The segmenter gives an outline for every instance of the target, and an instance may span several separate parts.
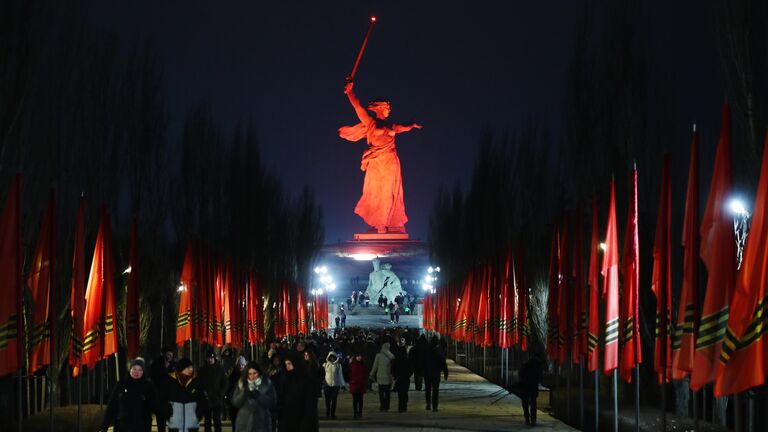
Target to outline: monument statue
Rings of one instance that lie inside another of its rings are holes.
[[[371,303],[376,303],[380,295],[384,296],[388,302],[394,301],[396,296],[406,294],[402,288],[400,280],[396,274],[391,271],[391,264],[387,263],[381,264],[378,259],[374,259],[372,263],[375,270],[369,274],[369,283],[365,294],[369,297]]]
[[[349,81],[343,88],[361,123],[352,126],[345,126],[339,129],[339,134],[342,138],[355,142],[365,137],[369,148],[363,153],[360,168],[365,174],[362,195],[355,208],[355,212],[377,233],[404,233],[408,219],[405,211],[400,161],[396,152],[395,135],[416,128],[421,129],[421,125],[414,123],[407,125],[395,124],[388,120],[391,110],[389,101],[381,99],[371,101],[365,110],[353,90],[353,82]]]

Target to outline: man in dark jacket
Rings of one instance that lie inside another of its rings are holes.
[[[439,348],[439,342],[437,336],[433,336],[430,341],[427,351],[424,356],[424,370],[425,388],[426,410],[438,411],[440,374],[443,373],[445,380],[448,380],[448,372],[446,360]]]
[[[392,373],[395,379],[395,384],[394,388],[398,395],[398,412],[401,413],[407,411],[408,399],[408,394],[410,383],[410,377],[412,374],[413,368],[406,352],[406,348],[403,346],[397,346],[394,353],[395,354],[395,358],[392,363]]]
[[[409,352],[409,358],[414,369],[414,377],[415,389],[418,391],[422,391],[423,386],[424,368],[424,356],[428,348],[427,337],[423,334],[418,338],[416,343]]]
[[[536,425],[536,409],[537,411],[536,399],[538,395],[538,390],[542,377],[542,364],[536,355],[535,355],[522,365],[519,371],[519,375],[521,388],[521,397],[526,425]]]
[[[176,371],[175,351],[175,347],[164,347],[162,351],[162,355],[153,361],[149,372],[150,378],[157,392],[158,402],[162,408],[156,413],[156,420],[158,432],[166,432],[166,424],[168,419],[166,409],[164,409],[168,402],[167,387],[166,383],[168,375]]]
[[[205,418],[205,431],[210,432],[212,424],[215,432],[221,432],[222,429],[221,424],[222,412],[224,404],[224,397],[226,393],[228,385],[227,377],[223,366],[217,362],[216,356],[214,350],[209,350],[206,355],[206,362],[200,369],[198,375],[198,380],[206,395],[207,399],[207,407],[203,414]]]
[[[107,407],[100,430],[105,431],[114,424],[116,431],[150,432],[152,424],[152,413],[157,412],[159,408],[154,388],[144,374],[145,364],[141,357],[131,360],[129,374],[117,384],[113,392]]]
[[[166,380],[168,400],[171,415],[168,420],[168,427],[171,432],[178,431],[178,432],[197,431],[200,417],[206,412],[206,400],[205,393],[195,375],[192,362],[186,358],[181,358],[177,365],[177,372],[170,374]]]

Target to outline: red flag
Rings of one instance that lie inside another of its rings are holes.
[[[71,294],[70,304],[71,330],[69,356],[69,364],[73,369],[73,376],[78,376],[81,363],[84,337],[85,297],[85,261],[84,238],[84,201],[81,197],[80,201],[74,237]]]
[[[19,341],[23,340],[22,300],[21,257],[20,191],[21,176],[17,174],[14,179],[4,207],[3,212],[0,216],[0,276],[0,290],[3,294],[3,300],[0,304],[0,377],[14,372],[23,365],[23,353],[24,349],[20,347]]]
[[[55,212],[53,192],[49,196],[49,203],[42,222],[34,255],[27,280],[27,284],[30,290],[33,303],[31,334],[31,350],[29,362],[29,369],[32,374],[51,362],[51,339],[52,311],[51,290],[53,286],[55,243]]]
[[[309,329],[307,317],[307,304],[303,288],[299,286],[298,296],[299,314],[299,325],[298,332],[305,334],[309,334]]]
[[[732,296],[736,275],[735,240],[733,226],[733,218],[727,207],[731,192],[731,160],[729,110],[726,104],[722,111],[722,131],[715,158],[715,165],[708,199],[700,230],[702,236],[700,254],[707,269],[708,276],[706,292],[696,343],[696,349],[690,387],[695,391],[715,380],[719,356],[728,321],[730,300]]]
[[[224,336],[224,344],[232,344],[233,342],[232,313],[235,307],[235,298],[232,285],[231,270],[231,266],[228,265],[223,272],[222,299],[222,304],[224,309],[223,314]]]
[[[262,289],[260,279],[254,273],[250,273],[249,280],[249,305],[248,309],[249,323],[249,343],[254,344],[262,342],[264,338],[263,325],[263,310]]]
[[[604,362],[604,373],[609,374],[618,367],[619,318],[619,291],[618,268],[618,250],[615,202],[615,187],[613,179],[610,185],[610,200],[605,240],[605,250],[603,256],[601,273],[603,277],[603,294],[606,304]]]
[[[472,287],[472,273],[465,276],[463,284],[463,293],[457,300],[456,323],[455,321],[453,332],[453,338],[458,341],[462,341],[466,339],[468,333],[467,329],[469,322],[470,309],[469,309]]]
[[[516,324],[514,321],[514,313],[512,313],[513,307],[515,283],[511,249],[508,249],[504,258],[504,265],[500,283],[501,292],[499,299],[498,340],[498,346],[503,349],[508,348],[515,343],[516,329]]]
[[[621,344],[621,360],[620,377],[629,383],[632,379],[632,372],[636,365],[642,362],[642,354],[641,339],[639,329],[639,246],[637,194],[637,170],[633,168],[631,176],[631,189],[629,199],[629,209],[627,217],[622,265],[622,271],[624,278],[623,295],[621,299],[620,324]]]
[[[698,264],[699,260],[698,213],[699,206],[698,191],[698,134],[694,131],[691,152],[687,190],[682,243],[684,250],[684,258],[683,279],[672,349],[673,353],[672,378],[676,380],[682,379],[689,375],[693,367],[695,348],[695,331],[698,326]]]
[[[126,321],[127,355],[132,359],[138,356],[140,337],[140,328],[139,287],[138,283],[139,279],[138,264],[138,244],[137,221],[134,219],[131,232],[131,239],[129,259],[129,265],[130,271],[128,275],[127,288]]]
[[[573,248],[573,252],[572,275],[574,279],[573,290],[573,310],[571,327],[572,329],[572,359],[575,364],[580,364],[582,355],[586,354],[587,350],[586,323],[586,310],[584,306],[584,281],[583,277],[582,242],[582,215],[581,210],[577,210],[574,217],[575,221]]]
[[[224,264],[219,262],[215,266],[215,280],[212,303],[213,308],[211,321],[212,325],[212,338],[211,343],[217,346],[221,346],[224,344],[223,335],[224,320],[222,316],[223,311],[224,297],[225,277]]]
[[[570,316],[572,312],[570,303],[570,262],[568,254],[570,241],[570,236],[567,218],[564,218],[562,234],[560,238],[560,242],[558,258],[558,274],[557,317],[557,323],[558,333],[557,337],[558,351],[557,358],[559,364],[564,365],[568,357],[568,351],[571,340]]]
[[[589,310],[588,341],[588,368],[591,373],[597,371],[599,360],[599,300],[600,296],[599,285],[599,270],[598,265],[600,244],[599,240],[598,225],[597,199],[595,195],[592,196],[592,235],[590,247],[590,258],[588,279],[589,291]]]
[[[193,287],[195,284],[195,264],[194,266],[195,258],[192,243],[193,242],[189,241],[186,249],[185,256],[181,272],[180,283],[179,288],[180,292],[179,307],[176,326],[176,344],[181,346],[188,340],[192,338],[192,325],[191,320],[192,306],[191,298],[193,294]]]
[[[670,166],[669,155],[665,155],[663,164],[661,188],[655,238],[653,252],[654,263],[652,281],[652,290],[657,299],[654,362],[654,367],[660,384],[668,382],[670,377],[671,355],[670,342],[671,304],[671,254],[670,231],[671,191],[669,164]]]
[[[85,298],[84,338],[82,360],[84,366],[93,367],[97,361],[108,355],[112,354],[116,348],[114,326],[114,286],[112,280],[114,273],[112,272],[110,243],[109,238],[111,234],[108,216],[105,210],[102,210],[101,222],[98,233],[89,276]]]
[[[491,325],[490,321],[489,306],[489,297],[491,274],[490,266],[486,264],[483,268],[480,283],[475,289],[479,289],[479,293],[477,305],[476,325],[474,335],[474,343],[478,346],[490,346],[490,332],[488,331]]]
[[[193,289],[193,295],[196,300],[194,306],[196,310],[195,327],[192,333],[194,333],[201,343],[211,343],[210,320],[210,313],[211,309],[210,304],[210,293],[212,290],[211,280],[210,257],[209,251],[202,247],[198,247],[197,261],[197,276],[196,285]]]
[[[547,308],[548,337],[547,350],[547,354],[549,358],[556,361],[558,358],[559,350],[558,337],[559,333],[558,326],[558,318],[557,313],[558,309],[559,275],[559,245],[560,243],[558,231],[556,227],[552,239],[550,256],[549,279],[549,284]]]
[[[102,357],[105,358],[117,352],[118,348],[117,337],[117,332],[115,328],[116,320],[115,295],[115,286],[114,282],[115,272],[115,268],[112,244],[111,223],[107,213],[103,212],[103,220],[102,224],[105,225],[105,243],[103,261],[104,275],[103,288],[104,303],[101,318],[103,333],[103,346]]]
[[[517,252],[517,260],[515,261],[514,270],[517,288],[518,307],[517,305],[518,316],[517,320],[518,322],[519,340],[521,351],[528,351],[528,342],[529,328],[527,308],[528,300],[528,289],[526,284],[523,257],[524,257],[522,245]]]
[[[742,265],[737,277],[735,290],[730,307],[730,314],[725,338],[720,355],[720,368],[715,387],[715,396],[722,396],[738,393],[765,384],[768,368],[768,337],[765,333],[768,322],[768,293],[766,286],[768,275],[768,210],[768,132],[765,139],[761,172],[755,202],[754,215],[744,251]]]

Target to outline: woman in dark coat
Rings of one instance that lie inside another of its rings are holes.
[[[395,379],[394,389],[398,395],[398,412],[403,412],[407,411],[408,399],[408,394],[410,383],[410,378],[413,373],[413,368],[409,360],[404,346],[397,346],[395,352],[395,358],[392,363],[392,373]]]
[[[290,355],[284,360],[285,367],[280,418],[278,424],[278,432],[315,432],[319,430],[319,424],[317,414],[317,395],[313,383],[308,382],[304,361],[296,355]]]
[[[100,430],[106,431],[110,426],[115,425],[115,432],[150,432],[152,424],[152,412],[156,413],[158,409],[158,403],[153,385],[147,380],[144,374],[145,365],[142,357],[131,361],[129,374],[117,385],[112,394],[105,413]]]
[[[232,399],[232,403],[238,410],[235,429],[240,432],[272,432],[271,410],[275,408],[277,404],[275,390],[268,378],[264,376],[258,363],[252,362],[245,367],[245,372],[237,384]]]

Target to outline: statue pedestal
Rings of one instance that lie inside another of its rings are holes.
[[[409,238],[408,233],[354,233],[354,240],[371,241],[378,241],[382,240],[386,241],[399,240],[408,240]]]

